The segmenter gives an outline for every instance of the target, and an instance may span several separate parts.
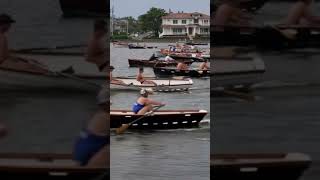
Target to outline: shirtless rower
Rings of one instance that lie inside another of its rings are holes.
[[[177,66],[177,70],[189,70],[189,68],[185,63],[184,61],[180,61]]]
[[[104,20],[96,20],[94,24],[94,31],[92,36],[89,41],[86,56],[86,61],[90,62],[91,63],[96,64],[100,72],[107,72],[108,61],[107,57],[108,51],[106,46],[107,28],[107,22]]]
[[[204,62],[201,63],[199,67],[199,70],[208,70],[209,69],[208,60],[206,59],[205,58]]]
[[[5,14],[1,14],[0,17],[0,63],[1,65],[4,61],[8,60],[10,55],[9,50],[7,37],[7,33],[8,33],[11,27],[11,24],[16,22],[10,17],[11,16]]]
[[[142,89],[140,92],[140,96],[137,100],[133,105],[132,109],[134,113],[140,115],[144,115],[148,112],[152,111],[153,110],[153,106],[158,105],[163,106],[166,104],[159,102],[155,101],[149,98],[149,95],[153,94],[153,93],[152,89]]]
[[[251,18],[248,14],[243,12],[240,8],[240,0],[223,0],[222,4],[219,6],[213,19],[213,25],[219,27],[215,27],[215,30],[218,31],[222,31],[225,29],[221,26],[226,26],[230,25],[239,26],[241,25],[246,26],[250,24],[249,21]]]
[[[108,167],[109,163],[110,141],[109,137],[110,135],[110,120],[108,114],[110,106],[109,95],[108,91],[104,89],[100,92],[98,96],[98,100],[99,110],[95,114],[88,124],[86,128],[82,131],[75,144],[74,149],[74,154],[73,152],[74,159],[80,166],[93,167]]]
[[[136,77],[136,80],[140,82],[142,84],[154,84],[152,85],[157,86],[157,84],[155,82],[151,81],[145,79],[143,75],[144,71],[143,67],[140,67],[138,71],[138,73]]]
[[[313,0],[297,0],[289,11],[288,15],[283,24],[286,25],[320,25],[320,17],[316,16],[313,15],[311,9],[312,3],[313,5]]]
[[[109,75],[110,79],[109,78],[110,82],[110,83],[115,84],[125,84],[123,81],[116,79],[113,78],[112,73],[114,69],[114,67],[112,66],[110,66],[110,71]]]

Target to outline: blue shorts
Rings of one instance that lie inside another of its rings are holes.
[[[110,144],[110,141],[109,136],[98,136],[91,133],[86,130],[84,131],[82,131],[79,137],[76,142],[74,149],[74,160],[75,160],[81,163],[79,164],[82,166],[88,165],[87,164],[91,158],[105,146],[108,144]]]
[[[146,106],[144,105],[142,105],[138,103],[134,103],[133,106],[133,108],[132,109],[135,114],[136,114],[142,109]]]

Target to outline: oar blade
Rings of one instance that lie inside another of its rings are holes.
[[[118,134],[122,134],[128,129],[130,125],[128,124],[123,124],[121,127],[116,129],[116,133]]]

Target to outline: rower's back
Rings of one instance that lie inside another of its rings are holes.
[[[292,7],[291,7],[285,20],[283,23],[283,24],[288,25],[297,25],[301,24],[303,20],[306,16],[309,10],[309,3],[308,5],[307,1],[298,0],[296,3],[294,3]]]

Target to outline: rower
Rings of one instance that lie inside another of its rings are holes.
[[[243,12],[240,7],[240,0],[223,0],[222,4],[219,6],[213,19],[213,25],[216,26],[220,26],[215,28],[216,31],[222,31],[225,29],[221,26],[235,25],[233,26],[245,25],[249,25],[249,19],[251,19],[251,18],[248,14]]]
[[[143,67],[140,67],[138,71],[138,73],[136,77],[136,80],[142,84],[154,84],[152,85],[157,86],[157,84],[155,82],[151,81],[145,79],[143,75],[144,71]]]
[[[15,23],[15,19],[14,21],[9,15],[5,14],[1,14],[0,17],[0,64],[1,64],[5,61],[9,59],[10,55],[9,50],[7,37],[7,33],[9,32],[12,23]]]
[[[148,97],[153,94],[153,93],[152,89],[142,89],[140,92],[140,96],[137,100],[133,105],[132,109],[134,113],[139,115],[143,115],[153,110],[153,106],[160,105],[158,106],[162,106],[166,105],[160,102],[154,101],[149,98]]]
[[[180,61],[177,66],[177,70],[188,70],[189,68],[185,63],[184,61]]]
[[[201,63],[199,67],[199,70],[208,70],[209,69],[208,60],[206,59],[203,60],[205,61]]]
[[[74,151],[73,155],[75,161],[79,163],[80,166],[93,167],[104,167],[108,166],[109,162],[110,138],[109,140],[110,130],[109,132],[110,126],[110,120],[108,114],[110,106],[109,95],[108,91],[104,89],[98,95],[98,102],[99,108],[93,117],[89,122],[85,130],[82,131],[80,135],[77,139],[74,147]]]
[[[107,22],[104,20],[96,20],[94,24],[94,30],[93,34],[88,43],[88,46],[86,56],[86,61],[90,62],[91,63],[96,64],[100,72],[105,72],[107,71],[108,61],[107,57],[108,55],[108,51],[106,45],[107,26]]]
[[[288,14],[288,15],[283,24],[286,25],[320,25],[320,17],[316,16],[313,15],[311,11],[311,7],[313,3],[313,0],[297,0],[297,2],[293,5]]]
[[[109,75],[110,79],[109,79],[111,84],[125,84],[123,81],[116,79],[113,78],[112,73],[114,69],[114,67],[112,66],[110,66],[110,71]]]

